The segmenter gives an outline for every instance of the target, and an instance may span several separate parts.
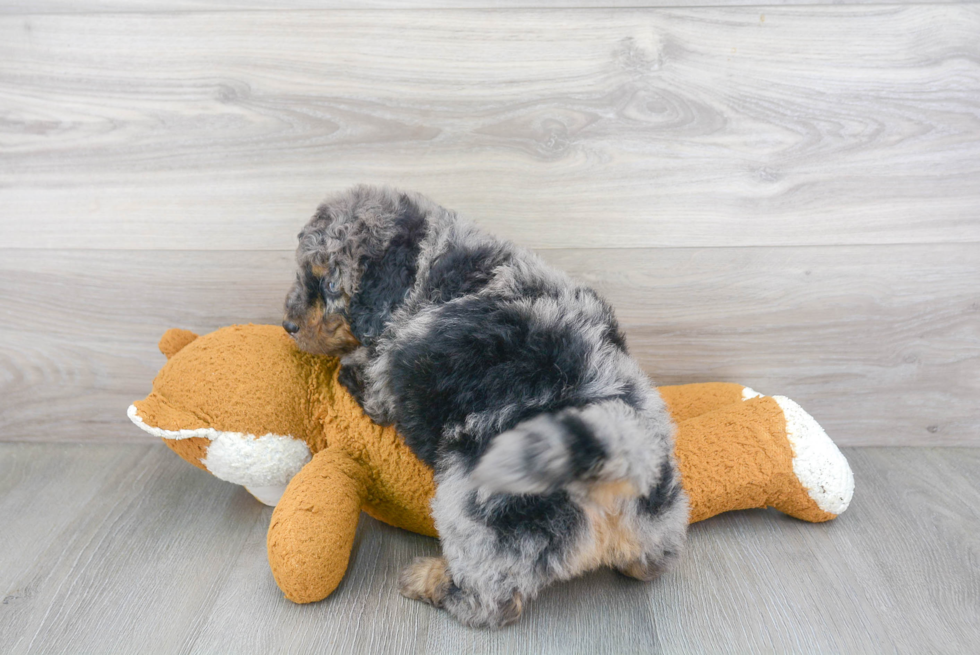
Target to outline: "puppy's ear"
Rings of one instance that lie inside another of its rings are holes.
[[[329,201],[326,201],[318,206],[314,214],[300,233],[299,238],[301,239],[312,232],[324,233],[324,231],[334,223],[335,218],[334,211],[332,211]]]
[[[326,204],[321,204],[315,214],[297,235],[298,244],[296,253],[297,263],[301,266],[326,267],[328,259],[328,247],[330,227],[334,220],[333,213]]]

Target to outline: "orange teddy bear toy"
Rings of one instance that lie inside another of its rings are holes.
[[[245,486],[259,501],[275,506],[268,534],[268,556],[274,577],[287,598],[299,603],[322,600],[338,586],[346,570],[360,511],[392,525],[426,535],[437,536],[428,508],[435,489],[432,471],[415,457],[393,428],[374,425],[338,381],[339,360],[302,353],[279,326],[242,325],[223,328],[202,337],[184,330],[170,329],[159,342],[168,361],[154,380],[151,394],[129,407],[128,416],[144,431],[160,438],[186,461],[222,479]],[[814,522],[831,520],[845,510],[853,493],[853,476],[845,458],[812,417],[787,398],[762,396],[738,384],[711,383],[659,387],[676,424],[675,454],[690,501],[690,522],[700,521],[725,511],[770,506],[797,518]]]

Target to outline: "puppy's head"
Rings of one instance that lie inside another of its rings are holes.
[[[419,209],[420,198],[412,198],[390,188],[359,185],[325,200],[298,236],[297,260],[298,268],[297,278],[286,299],[283,326],[293,336],[302,350],[316,354],[342,356],[361,345],[352,332],[350,321],[351,298],[360,292],[363,275],[368,265],[377,266],[396,235],[414,225],[415,238],[424,233],[424,212]],[[367,339],[368,332],[358,331],[358,335]]]
[[[339,357],[351,352],[361,344],[353,334],[348,319],[348,309],[350,298],[350,281],[335,251],[336,240],[327,238],[328,221],[318,213],[299,235],[299,246],[297,250],[298,269],[296,279],[286,297],[284,312],[283,327],[295,340],[299,348],[305,352]]]

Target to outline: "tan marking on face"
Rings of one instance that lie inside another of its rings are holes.
[[[424,601],[436,607],[441,607],[452,582],[445,559],[428,557],[430,558],[418,558],[400,573],[398,584],[401,595],[407,598]]]
[[[357,348],[360,344],[359,340],[354,336],[347,321],[338,314],[332,314],[324,315],[324,304],[322,300],[317,300],[307,311],[295,337],[296,343],[301,350],[313,354],[333,356],[339,356],[348,353]]]
[[[313,275],[318,278],[323,278],[327,276],[329,272],[329,268],[321,266],[311,266],[310,270]]]

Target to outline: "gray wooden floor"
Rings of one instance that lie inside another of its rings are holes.
[[[845,451],[855,470],[857,489],[852,507],[837,521],[821,525],[804,524],[770,511],[748,511],[719,516],[691,528],[689,550],[681,565],[657,583],[642,584],[603,570],[546,591],[517,625],[494,633],[462,628],[434,609],[400,598],[394,588],[397,571],[414,556],[436,553],[437,542],[362,518],[351,568],[339,591],[324,602],[300,607],[282,599],[266,562],[265,535],[270,512],[241,489],[186,465],[162,445],[64,445],[0,443],[0,653],[377,653],[381,652],[620,653],[630,652],[769,653],[975,652],[980,640],[980,449],[852,448]]]

